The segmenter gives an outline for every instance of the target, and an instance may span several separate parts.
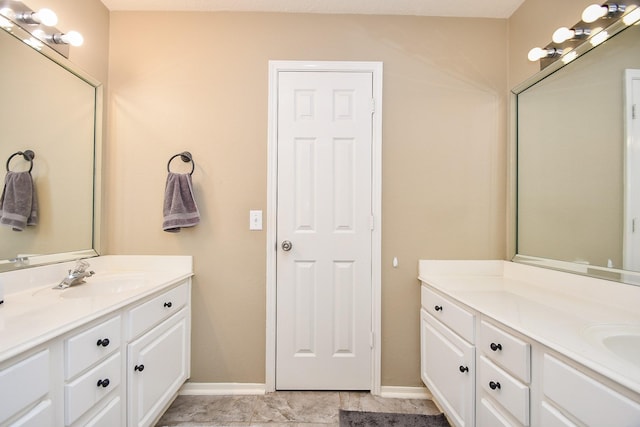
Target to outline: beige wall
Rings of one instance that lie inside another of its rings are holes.
[[[109,155],[106,167],[106,202],[108,253],[190,254],[194,256],[192,381],[202,382],[265,382],[265,232],[248,231],[248,210],[266,208],[266,166],[268,60],[363,60],[384,62],[383,139],[383,292],[382,385],[421,386],[419,371],[419,287],[416,262],[421,258],[504,258],[507,57],[507,20],[366,16],[301,15],[246,13],[160,13],[116,12],[111,14],[109,116]],[[203,221],[196,227],[172,235],[161,231],[162,199],[168,157],[183,150],[192,151],[197,165],[193,182]],[[394,255],[401,263],[396,270],[390,266]]]

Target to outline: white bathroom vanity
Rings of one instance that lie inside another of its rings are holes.
[[[418,265],[421,284],[421,377],[453,425],[486,427],[509,426],[640,426],[640,287],[505,261],[423,261]]]
[[[94,275],[86,279],[86,283],[63,289],[53,289],[73,266],[73,262],[32,268],[0,274],[5,290],[4,304],[0,305],[0,426],[150,426],[161,416],[190,374],[191,277],[193,273],[191,256],[102,256],[88,259]]]

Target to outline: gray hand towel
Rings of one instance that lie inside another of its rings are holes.
[[[194,198],[191,178],[191,174],[181,174],[169,172],[166,183],[163,211],[163,230],[169,232],[179,232],[182,227],[192,227],[198,224],[200,220],[199,212]]]
[[[32,226],[37,224],[37,210],[38,208],[36,194],[31,174],[27,171],[19,172],[8,171],[5,178],[5,183],[2,195],[0,199],[0,224],[12,227],[13,231],[23,231],[26,226]]]

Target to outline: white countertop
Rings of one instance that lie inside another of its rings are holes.
[[[419,279],[474,310],[486,315],[511,328],[634,391],[640,394],[640,359],[635,363],[624,359],[608,350],[596,337],[599,331],[607,329],[608,333],[620,329],[633,330],[640,334],[640,287],[540,268],[506,261],[420,261]]]
[[[0,281],[5,287],[4,304],[0,304],[0,362],[67,332],[84,324],[162,290],[193,275],[192,256],[103,256],[87,259],[95,275],[86,279],[87,283],[62,290],[50,289],[59,283],[67,271],[75,263],[66,263],[9,272],[0,274]],[[129,281],[133,286],[121,292],[99,292],[92,296],[90,289],[108,281],[118,280]]]

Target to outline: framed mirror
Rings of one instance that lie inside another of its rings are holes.
[[[640,261],[640,133],[634,105],[640,102],[640,25],[627,26],[619,25],[620,31],[601,44],[563,66],[559,64],[513,90],[516,104],[516,117],[515,121],[517,169],[516,184],[516,260],[629,283],[639,283]]]
[[[9,169],[15,173],[31,169],[38,207],[36,224],[17,231],[8,226],[0,226],[0,272],[97,255],[98,230],[99,182],[102,88],[99,82],[77,69],[63,57],[46,46],[35,48],[23,42],[31,36],[15,25],[0,32],[0,51],[5,60],[0,71],[1,114],[0,119],[1,138],[0,153],[4,177]],[[17,153],[32,150],[36,154],[31,162]]]

